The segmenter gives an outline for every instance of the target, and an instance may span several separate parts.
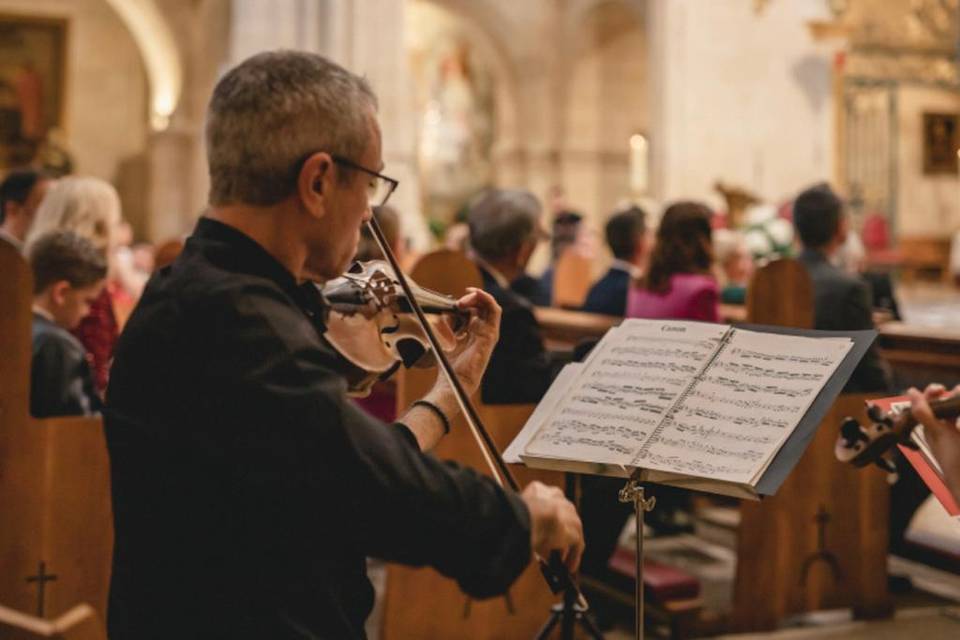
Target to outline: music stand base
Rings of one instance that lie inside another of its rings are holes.
[[[604,640],[601,632],[588,615],[588,610],[577,604],[567,607],[562,603],[557,603],[552,606],[550,617],[535,637],[538,640],[546,640],[557,625],[562,623],[561,632],[561,640],[573,640],[575,626],[579,625],[588,635],[592,640]]]

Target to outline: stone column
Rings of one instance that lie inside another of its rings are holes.
[[[420,194],[415,156],[415,131],[414,100],[404,41],[405,3],[397,0],[232,0],[230,59],[234,64],[259,51],[280,48],[289,48],[318,52],[331,58],[369,80],[379,98],[379,119],[383,134],[384,173],[400,181],[400,186],[390,201],[401,214],[403,233],[412,239],[415,249],[428,249],[429,237],[420,209]]]
[[[325,53],[353,71],[367,78],[377,95],[379,102],[379,119],[383,137],[384,173],[400,181],[400,186],[390,201],[400,214],[403,234],[410,239],[415,250],[422,251],[429,249],[431,240],[422,211],[416,155],[416,132],[417,122],[414,103],[414,92],[405,43],[406,16],[405,3],[394,0],[334,0],[326,3],[327,33]]]

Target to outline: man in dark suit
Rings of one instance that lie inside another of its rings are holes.
[[[614,256],[614,260],[606,274],[593,285],[583,306],[583,311],[619,316],[625,316],[627,291],[631,280],[639,275],[643,262],[646,258],[649,239],[646,223],[646,213],[638,206],[631,206],[614,214],[608,221],[605,228],[606,241]]]
[[[872,317],[872,298],[868,284],[860,278],[849,274],[831,263],[831,258],[846,239],[847,223],[840,198],[824,183],[807,189],[796,198],[793,209],[794,224],[803,247],[799,260],[807,269],[813,282],[815,310],[815,328],[823,330],[858,330],[874,328]],[[845,388],[845,392],[887,392],[890,388],[889,375],[875,348],[871,347],[854,372]]]
[[[539,227],[540,203],[530,192],[518,190],[491,190],[478,200],[469,211],[470,244],[483,279],[484,289],[492,295],[502,309],[500,335],[481,385],[482,401],[489,404],[530,403],[540,401],[566,357],[546,351],[531,303],[512,288],[511,283],[523,273],[542,232]]]

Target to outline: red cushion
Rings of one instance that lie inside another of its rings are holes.
[[[674,600],[683,600],[695,598],[700,595],[700,583],[698,578],[676,567],[664,564],[647,558],[644,562],[643,581],[644,579],[645,598],[654,602],[663,603]],[[633,550],[625,547],[618,547],[609,561],[609,566],[611,570],[635,580],[636,576],[635,554]]]

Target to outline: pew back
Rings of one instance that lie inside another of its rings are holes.
[[[16,610],[47,617],[59,616],[80,601],[90,603],[103,619],[106,607],[112,548],[112,520],[110,508],[109,466],[100,418],[62,418],[35,420],[29,416],[29,377],[31,361],[31,321],[32,277],[24,259],[10,244],[0,241],[0,298],[6,306],[0,322],[0,414],[0,596],[0,601]]]
[[[802,328],[814,328],[813,285],[805,267],[794,259],[782,259],[771,262],[756,271],[747,290],[746,304],[747,310],[747,321],[752,323]]]

